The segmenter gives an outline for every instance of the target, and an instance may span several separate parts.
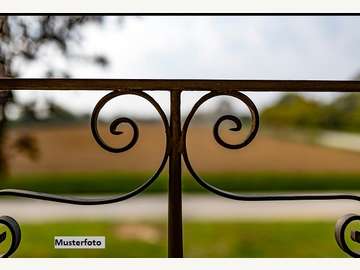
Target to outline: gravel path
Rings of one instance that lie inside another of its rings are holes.
[[[335,220],[343,215],[350,213],[360,213],[360,203],[345,200],[333,201],[309,201],[267,202],[242,202],[234,201],[218,197],[214,195],[189,195],[185,194],[183,197],[183,215],[185,220],[210,220],[214,221],[235,220],[267,220],[271,219],[278,220]],[[107,220],[129,221],[148,220],[166,220],[167,216],[167,199],[166,195],[144,195],[122,202],[114,204],[97,206],[81,206],[71,205],[26,199],[19,199],[9,198],[0,200],[0,215],[8,215],[14,217],[20,222],[39,222],[76,219],[92,220],[96,219]]]

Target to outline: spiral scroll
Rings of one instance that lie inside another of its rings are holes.
[[[114,135],[120,135],[124,132],[116,130],[119,126],[126,123],[130,125],[133,131],[133,136],[129,143],[125,146],[116,148],[109,145],[102,139],[99,133],[97,126],[98,117],[101,110],[107,102],[116,97],[121,95],[130,94],[129,92],[118,92],[114,91],[102,98],[95,107],[92,115],[91,122],[91,127],[92,133],[96,141],[101,147],[110,152],[115,153],[119,153],[124,152],[132,148],[136,143],[138,139],[139,135],[139,131],[137,126],[135,122],[128,118],[124,117],[118,118],[113,121],[110,126],[110,133]],[[139,93],[130,93],[132,94],[140,96],[146,99],[156,107],[161,115],[161,109],[156,106],[157,104],[151,97],[141,92]]]
[[[335,237],[337,242],[339,246],[344,252],[353,257],[359,258],[360,257],[360,253],[352,250],[349,246],[346,240],[346,230],[347,228],[350,224],[351,223],[355,221],[360,221],[360,216],[355,214],[347,214],[338,220],[336,224],[335,233]],[[360,243],[360,232],[358,231],[351,231],[351,240],[355,242]]]
[[[183,138],[185,144],[186,141],[186,134],[191,120],[196,112],[200,106],[208,100],[215,97],[223,95],[231,96],[236,98],[243,102],[247,106],[251,113],[251,128],[249,133],[245,140],[240,143],[236,144],[231,144],[226,142],[221,138],[219,130],[220,130],[220,125],[225,121],[232,121],[235,125],[235,127],[229,129],[232,131],[241,131],[242,127],[241,120],[237,117],[233,115],[225,115],[220,117],[216,122],[213,129],[213,134],[216,141],[221,145],[226,148],[231,149],[239,149],[244,147],[250,143],[255,137],[257,133],[259,126],[259,114],[257,109],[254,103],[245,95],[239,92],[226,93],[216,92],[211,92],[201,98],[194,106],[188,116],[184,124],[183,131]],[[185,149],[184,153],[187,157],[186,144],[184,145]]]
[[[126,194],[117,197],[118,200],[122,200],[136,195],[144,190],[149,186],[157,179],[164,167],[167,161],[169,154],[169,134],[170,134],[168,122],[165,114],[158,103],[149,95],[144,92],[134,91],[113,91],[102,98],[96,105],[91,118],[91,128],[93,136],[98,144],[104,149],[110,152],[115,153],[119,153],[124,152],[132,148],[136,143],[138,139],[139,135],[139,130],[136,123],[132,120],[125,117],[121,117],[114,120],[110,125],[110,130],[111,134],[116,135],[120,135],[124,132],[117,130],[119,126],[126,123],[130,125],[133,131],[133,135],[129,143],[122,147],[113,147],[107,144],[101,137],[99,133],[97,125],[99,113],[106,103],[116,97],[124,95],[135,95],[143,98],[151,103],[158,112],[161,118],[164,125],[166,136],[166,147],[162,161],[159,168],[157,170],[154,175],[143,184],[134,190]]]
[[[257,133],[259,126],[259,114],[257,109],[254,103],[245,95],[239,92],[210,92],[201,98],[194,106],[186,119],[184,123],[182,136],[183,154],[184,161],[189,171],[198,183],[207,189],[219,195],[226,197],[232,198],[236,198],[238,196],[236,194],[230,193],[217,188],[211,185],[205,181],[197,174],[192,166],[188,156],[186,144],[186,140],[188,128],[191,121],[194,115],[200,106],[208,100],[215,97],[223,95],[231,96],[236,98],[241,101],[247,106],[251,113],[251,128],[249,133],[247,137],[241,142],[237,144],[231,144],[222,139],[219,132],[221,124],[225,121],[232,121],[235,125],[235,127],[229,129],[232,131],[241,131],[242,127],[241,120],[237,117],[233,115],[225,115],[220,117],[216,122],[213,129],[213,134],[216,141],[222,146],[229,149],[240,149],[248,145],[255,137]]]
[[[93,135],[96,141],[106,150],[114,153],[118,153],[126,151],[133,147],[136,143],[139,135],[138,127],[134,121],[128,118],[122,117],[113,121],[110,126],[110,132],[114,135],[120,135],[123,133],[117,130],[118,127],[123,124],[129,124],[133,130],[133,136],[129,143],[126,146],[117,148],[107,145],[100,136],[97,127],[98,115],[105,104],[112,99],[118,96],[130,94],[139,96],[145,99],[151,103],[159,113],[165,128],[166,138],[166,147],[164,153],[164,155],[159,167],[152,176],[141,185],[128,193],[98,198],[85,198],[71,197],[45,193],[36,192],[27,190],[13,189],[4,189],[0,190],[0,196],[13,196],[57,202],[80,205],[96,205],[113,203],[125,200],[139,194],[152,184],[159,176],[166,164],[169,154],[169,125],[165,114],[158,103],[149,95],[143,92],[125,91],[113,91],[102,98],[95,107],[91,120],[91,127]]]
[[[194,106],[185,121],[182,134],[182,151],[184,162],[190,173],[199,184],[206,189],[220,196],[234,200],[245,201],[284,201],[307,200],[347,200],[360,201],[360,196],[351,194],[302,194],[260,195],[250,195],[238,194],[220,189],[208,183],[200,177],[192,166],[188,156],[186,143],[187,133],[191,120],[198,109],[203,103],[212,98],[223,95],[235,97],[241,101],[247,106],[251,113],[251,127],[248,136],[241,142],[237,144],[231,144],[226,142],[221,138],[219,130],[222,122],[227,121],[231,121],[236,125],[229,130],[233,131],[241,131],[242,126],[241,121],[239,118],[232,115],[225,115],[219,118],[216,122],[213,129],[213,134],[216,141],[222,146],[229,149],[240,149],[248,145],[256,136],[259,126],[259,115],[255,104],[245,95],[239,92],[223,92],[217,91],[215,92],[211,92],[202,97]]]
[[[21,232],[20,227],[16,220],[8,216],[1,216],[0,219],[0,224],[2,224],[9,229],[11,236],[11,242],[10,246],[7,251],[3,254],[2,253],[1,257],[6,258],[12,255],[17,249],[20,243],[21,239]],[[0,232],[0,245],[5,241],[8,236],[6,231],[4,232]]]

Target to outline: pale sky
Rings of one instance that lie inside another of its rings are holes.
[[[42,77],[44,67],[56,65],[69,69],[74,77],[83,78],[169,78],[189,79],[193,78],[204,79],[334,79],[345,80],[350,79],[360,72],[360,17],[338,17],[334,16],[324,17],[315,16],[309,17],[240,16],[232,17],[184,16],[174,17],[168,16],[154,17],[127,17],[123,25],[114,24],[111,19],[103,27],[95,26],[88,26],[83,33],[84,38],[82,47],[78,49],[88,53],[106,54],[110,61],[110,67],[103,69],[83,63],[70,64],[59,59],[54,52],[47,52],[45,62],[21,68],[22,77]],[[45,97],[53,98],[75,112],[90,112],[105,92],[48,93],[38,93],[30,92],[17,95],[20,100],[28,100],[36,97],[41,100]],[[120,105],[108,107],[108,114],[127,112],[139,115],[153,115],[154,110],[143,102],[138,102],[136,98],[125,98],[114,103]],[[260,110],[278,97],[279,93],[247,93]],[[183,108],[186,113],[201,95],[200,93],[184,94]],[[164,108],[168,111],[168,95],[164,93],[154,93],[153,95]],[[308,94],[316,98],[330,100],[334,94]]]

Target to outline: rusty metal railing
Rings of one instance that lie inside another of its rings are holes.
[[[117,118],[110,125],[110,132],[114,135],[122,135],[116,128],[122,124],[127,124],[132,128],[133,134],[129,143],[125,146],[117,148],[107,144],[98,132],[97,123],[99,114],[104,105],[115,97],[126,95],[136,95],[150,102],[158,112],[164,125],[166,136],[166,145],[161,163],[154,175],[134,190],[124,194],[94,199],[89,199],[56,195],[25,190],[9,189],[0,190],[0,196],[10,196],[21,197],[79,205],[94,205],[114,203],[128,199],[140,193],[150,186],[159,177],[169,159],[168,222],[168,257],[183,257],[182,210],[181,169],[181,159],[183,158],[185,164],[190,173],[197,182],[206,189],[220,196],[239,201],[322,200],[349,200],[360,201],[360,196],[349,194],[267,195],[245,195],[228,192],[213,186],[200,177],[192,166],[187,151],[186,143],[188,127],[194,115],[200,106],[209,99],[219,96],[231,96],[243,102],[251,112],[251,128],[249,134],[241,143],[233,144],[226,142],[221,136],[219,131],[222,121],[231,121],[235,125],[231,131],[240,131],[242,127],[240,119],[233,115],[223,115],[216,122],[213,129],[214,138],[220,145],[228,149],[240,149],[252,142],[258,132],[259,124],[259,115],[255,104],[244,94],[239,91],[282,92],[360,92],[360,82],[356,81],[292,81],[270,80],[131,80],[109,79],[0,79],[0,90],[96,90],[103,90],[112,91],[101,99],[96,105],[91,118],[91,131],[97,143],[108,152],[119,153],[124,152],[132,148],[138,140],[139,132],[137,125],[134,121],[126,117]],[[342,250],[353,257],[359,257],[360,253],[351,249],[346,241],[345,234],[346,229],[350,223],[356,220],[360,220],[360,216],[353,214],[348,214],[337,221],[335,232],[336,241]],[[181,127],[181,93],[187,91],[210,91],[197,101]],[[7,257],[14,253],[20,244],[21,234],[20,227],[16,221],[10,217],[4,216],[0,218],[0,223],[8,227],[12,236],[11,245],[3,257]],[[156,91],[170,91],[170,119],[168,120],[160,105],[148,94],[143,91]],[[360,242],[360,232],[354,230],[351,234],[352,241]],[[5,240],[7,234],[1,233],[0,238],[0,243]]]

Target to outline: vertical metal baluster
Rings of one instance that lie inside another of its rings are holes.
[[[182,224],[182,205],[181,162],[181,109],[180,107],[181,91],[171,91],[171,102],[170,131],[171,138],[170,140],[171,148],[169,164],[169,180],[168,203],[168,257],[173,258],[179,258],[183,257],[183,247]]]

